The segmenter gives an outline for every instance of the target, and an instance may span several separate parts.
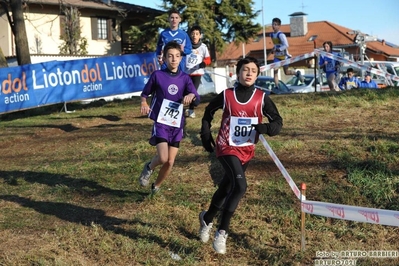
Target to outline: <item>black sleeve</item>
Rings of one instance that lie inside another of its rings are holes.
[[[198,106],[200,102],[200,99],[196,97],[195,96],[195,100],[193,102],[194,106]]]
[[[264,98],[262,111],[264,116],[268,118],[269,123],[263,123],[259,125],[260,133],[266,134],[270,136],[274,136],[279,134],[282,128],[283,124],[283,120],[279,113],[277,108],[273,101],[271,100],[269,96],[265,95],[264,94]]]
[[[202,121],[203,126],[204,124],[209,126],[209,130],[211,127],[211,123],[213,119],[215,113],[218,109],[222,109],[223,108],[224,100],[224,92],[221,92],[221,93],[211,100],[205,109]]]

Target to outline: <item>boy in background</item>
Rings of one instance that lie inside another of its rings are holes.
[[[189,76],[178,68],[182,57],[181,45],[173,41],[165,45],[163,52],[163,60],[167,66],[167,69],[157,70],[152,73],[141,94],[141,107],[140,111],[142,115],[148,115],[150,119],[154,121],[151,138],[149,142],[152,146],[156,146],[157,153],[149,162],[145,164],[141,174],[139,180],[141,186],[148,186],[151,174],[158,165],[162,165],[156,180],[153,184],[152,182],[151,195],[158,192],[162,183],[171,171],[179,148],[179,144],[183,137],[183,128],[184,124],[183,105],[187,105],[193,102],[199,103],[200,98]],[[152,95],[150,107],[147,102],[147,98]]]
[[[190,39],[187,33],[179,28],[179,25],[181,21],[181,17],[179,11],[174,9],[169,12],[169,19],[170,27],[165,29],[161,32],[157,42],[156,53],[159,64],[161,67],[161,69],[165,69],[167,67],[163,60],[162,50],[166,44],[171,41],[175,41],[181,45],[182,54],[183,58],[180,63],[179,69],[184,70],[185,61],[185,56],[191,53],[192,47]]]
[[[354,75],[354,73],[353,68],[348,68],[347,71],[347,75],[346,77],[342,77],[338,85],[338,87],[342,90],[349,90],[355,88],[359,88],[360,86],[360,81]]]
[[[285,34],[279,30],[281,25],[281,20],[278,18],[273,18],[272,23],[273,33],[271,33],[271,38],[274,46],[271,52],[274,54],[274,63],[282,61],[292,57],[289,55],[288,50],[289,45]],[[285,75],[296,75],[299,80],[304,81],[304,79],[300,71],[288,70],[288,64],[283,66]],[[277,67],[274,71],[274,76],[275,86],[278,87],[279,81],[278,77],[278,73],[279,69]]]
[[[189,74],[197,91],[199,86],[201,82],[201,78],[205,72],[204,68],[209,65],[210,65],[211,61],[209,51],[207,47],[201,40],[202,36],[201,27],[197,25],[192,26],[190,29],[189,33],[191,40],[193,50],[192,48],[191,54],[187,55],[186,60],[186,65],[185,72]],[[191,118],[195,118],[194,103],[191,103],[188,110],[185,115]]]

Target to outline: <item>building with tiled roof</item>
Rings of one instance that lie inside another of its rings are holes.
[[[290,15],[290,24],[281,25],[280,31],[286,34],[289,45],[288,51],[293,57],[307,53],[312,52],[315,47],[321,49],[322,45],[325,41],[332,41],[334,49],[338,49],[348,55],[355,60],[360,60],[361,51],[359,45],[355,43],[356,31],[352,29],[327,21],[307,22],[306,14],[299,12]],[[265,54],[263,33],[263,29],[255,39],[246,44],[240,44],[230,43],[223,53],[217,56],[217,66],[230,65],[235,65],[238,60],[245,56],[250,56],[258,58],[263,65]],[[377,39],[373,41],[366,42],[367,47],[363,53],[369,60],[384,61],[399,61],[399,47],[389,43],[388,40]],[[265,27],[266,42],[266,55],[270,53],[273,45],[270,35],[273,31],[271,26]],[[293,64],[294,67],[309,67],[311,64],[311,60],[304,60]],[[267,62],[272,64],[273,54],[267,55]]]
[[[133,45],[137,45],[130,40],[126,32],[131,26],[136,26],[152,20],[154,17],[164,13],[163,11],[117,1],[106,0],[102,1],[90,0],[31,0],[23,3],[23,12],[29,48],[31,55],[58,55],[60,52],[60,46],[63,42],[60,37],[64,29],[63,25],[65,18],[63,12],[64,8],[76,7],[80,13],[79,25],[81,28],[81,36],[87,40],[87,55],[92,56],[117,55],[131,53]],[[0,5],[0,27],[2,30],[2,36],[0,39],[0,46],[5,57],[15,57],[16,53],[15,39],[7,18],[7,10],[4,10],[4,5]]]

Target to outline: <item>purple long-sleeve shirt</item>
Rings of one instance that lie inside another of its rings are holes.
[[[159,114],[162,103],[164,99],[180,103],[182,103],[184,96],[190,93],[194,94],[196,99],[195,101],[195,105],[199,105],[200,97],[196,90],[194,85],[189,75],[179,70],[175,75],[166,69],[164,70],[158,70],[152,73],[141,94],[141,97],[147,98],[152,94],[152,101],[151,99],[149,118],[156,122]],[[182,115],[181,128],[183,128],[184,122],[184,115]]]

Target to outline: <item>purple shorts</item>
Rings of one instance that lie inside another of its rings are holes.
[[[156,145],[164,140],[171,146],[177,147],[179,146],[179,142],[182,140],[183,136],[183,129],[170,126],[155,122],[154,123],[152,130],[152,135],[149,142],[152,146],[156,146]]]

